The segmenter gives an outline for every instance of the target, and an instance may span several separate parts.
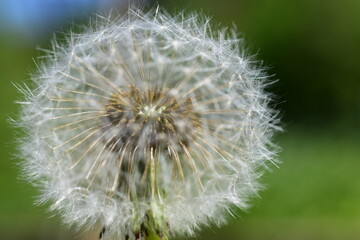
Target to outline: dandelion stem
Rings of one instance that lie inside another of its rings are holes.
[[[145,238],[145,240],[168,240],[170,239],[165,236],[160,236],[154,232],[149,230],[148,229],[148,234]]]

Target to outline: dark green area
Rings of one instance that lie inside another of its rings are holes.
[[[258,59],[264,60],[265,65],[269,67],[269,74],[280,80],[272,89],[279,96],[280,108],[284,110],[285,120],[289,122],[298,121],[302,124],[321,124],[325,123],[351,125],[355,127],[360,126],[360,36],[360,2],[356,0],[346,0],[342,1],[334,0],[301,0],[297,1],[279,0],[195,0],[163,0],[162,2],[170,12],[176,12],[185,8],[185,12],[202,9],[204,13],[213,17],[213,22],[223,22],[222,26],[228,26],[235,23],[245,38],[250,52],[258,55]]]
[[[282,112],[286,131],[277,138],[277,142],[283,149],[279,156],[282,162],[279,168],[273,167],[271,172],[267,172],[261,180],[267,187],[254,202],[254,207],[247,213],[240,213],[237,219],[230,218],[229,224],[221,228],[214,227],[208,228],[199,233],[199,239],[289,240],[326,239],[356,240],[360,238],[360,178],[358,172],[360,168],[360,16],[360,0],[330,1],[320,0],[316,1],[304,0],[297,1],[279,0],[221,0],[206,0],[186,1],[164,0],[162,4],[171,12],[185,8],[185,12],[200,9],[212,16],[214,22],[223,22],[223,27],[234,22],[244,34],[251,52],[258,53],[258,58],[263,59],[274,79],[280,80],[272,86],[272,91],[278,95],[279,108]],[[7,120],[11,117],[16,118],[18,107],[14,102],[21,97],[11,82],[19,83],[29,78],[29,74],[37,70],[32,58],[41,55],[32,44],[21,45],[22,40],[12,35],[7,35],[0,38],[0,190],[0,239],[71,239],[73,235],[59,224],[58,218],[51,218],[45,207],[33,206],[38,191],[21,179],[17,164],[19,160],[12,155],[15,151],[15,134]],[[47,48],[47,43],[41,43],[42,47]]]

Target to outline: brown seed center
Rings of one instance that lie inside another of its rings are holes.
[[[141,91],[135,87],[131,87],[129,91],[125,92],[118,92],[112,95],[106,106],[106,111],[108,115],[105,119],[106,126],[115,134],[110,145],[117,144],[113,148],[116,152],[122,146],[127,145],[131,148],[138,147],[148,149],[159,149],[171,146],[181,150],[181,145],[188,146],[195,137],[194,130],[200,126],[198,115],[194,110],[192,102],[190,98],[177,98],[164,89],[153,89],[145,91]]]

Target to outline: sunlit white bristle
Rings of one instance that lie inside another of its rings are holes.
[[[114,21],[99,17],[94,25],[83,34],[71,34],[65,45],[54,44],[54,49],[33,79],[36,86],[33,90],[23,90],[26,94],[20,123],[26,130],[28,135],[21,144],[24,167],[30,179],[39,184],[43,188],[41,201],[51,201],[53,210],[59,210],[67,223],[99,230],[102,239],[141,239],[150,231],[167,236],[172,235],[191,234],[202,225],[223,223],[232,205],[245,210],[249,205],[249,199],[259,191],[258,178],[269,163],[274,163],[274,147],[270,142],[273,132],[278,129],[276,113],[268,107],[270,99],[263,89],[267,83],[266,76],[251,58],[246,56],[240,41],[224,31],[211,31],[208,19],[201,20],[198,15],[171,17],[158,11],[145,13],[130,10],[125,16]]]

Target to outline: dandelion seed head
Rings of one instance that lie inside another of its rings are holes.
[[[52,201],[52,209],[60,212],[67,223],[89,228],[104,227],[102,239],[138,239],[144,236],[146,229],[166,235],[192,234],[201,226],[211,223],[222,224],[233,205],[244,210],[249,207],[249,199],[259,191],[258,177],[270,163],[274,163],[274,146],[271,142],[273,131],[278,130],[276,114],[269,106],[270,98],[264,89],[268,83],[265,74],[243,50],[242,42],[223,31],[210,30],[209,20],[202,21],[198,15],[172,17],[156,11],[145,13],[129,10],[127,15],[115,21],[99,18],[95,25],[82,34],[72,34],[64,46],[54,42],[52,51],[39,69],[39,75],[32,77],[36,87],[32,90],[24,88],[25,97],[20,124],[26,129],[27,136],[20,146],[27,176],[42,188],[41,202]]]

